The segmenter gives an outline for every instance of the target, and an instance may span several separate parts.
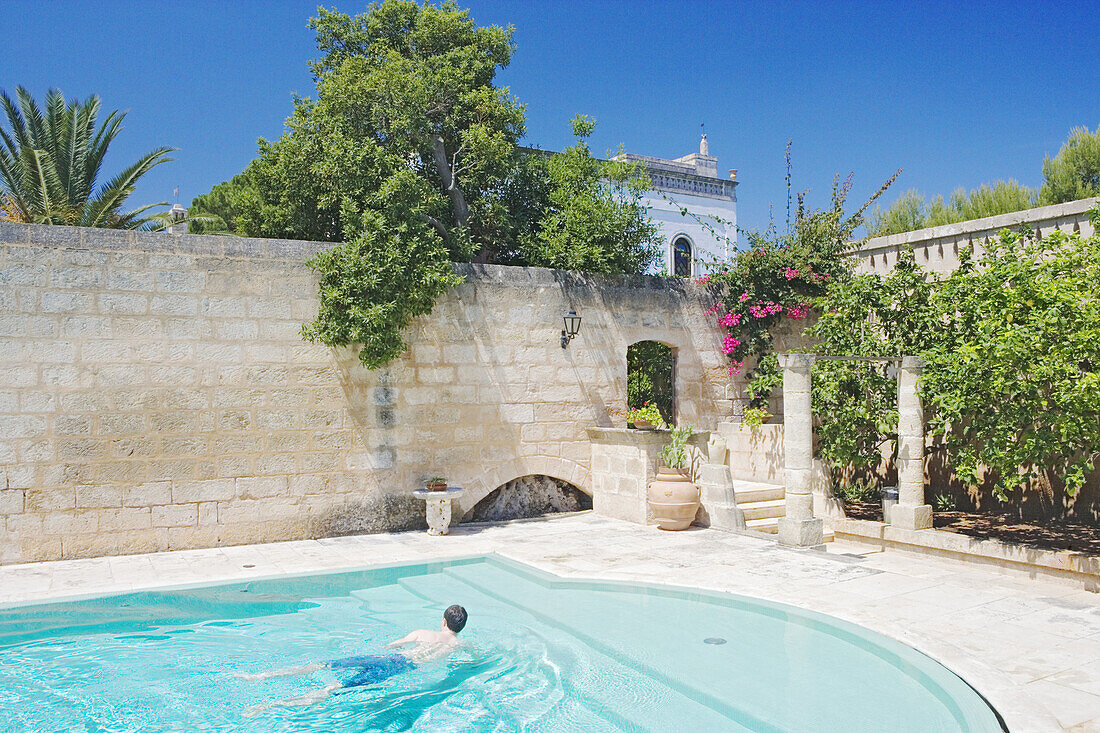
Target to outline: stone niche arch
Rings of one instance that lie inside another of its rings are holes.
[[[527,475],[508,481],[490,492],[466,512],[462,520],[467,522],[502,521],[551,515],[557,513],[589,510],[593,508],[593,498],[567,481],[543,475]]]
[[[463,518],[484,498],[501,487],[517,479],[529,476],[546,476],[569,484],[590,497],[592,493],[590,473],[587,467],[570,460],[552,456],[531,456],[518,458],[496,466],[467,484],[466,491],[459,501],[454,514]]]

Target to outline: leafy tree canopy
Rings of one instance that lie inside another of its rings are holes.
[[[876,208],[869,218],[868,231],[873,236],[881,236],[1013,212],[1037,206],[1039,199],[1036,191],[1011,179],[1007,181],[998,181],[993,184],[983,184],[967,193],[963,188],[956,189],[946,203],[941,195],[926,203],[925,197],[916,190],[910,189],[886,209]]]
[[[1087,127],[1078,127],[1073,129],[1069,137],[1054,158],[1045,158],[1043,166],[1044,181],[1040,191],[1040,199],[1043,204],[1061,203],[1100,195],[1100,125],[1095,132],[1091,134]]]
[[[319,316],[302,331],[306,337],[329,345],[364,344],[359,358],[372,369],[393,359],[405,349],[399,333],[414,316],[428,314],[435,299],[458,280],[451,274],[451,260],[567,267],[606,272],[641,272],[653,259],[653,230],[639,201],[646,180],[629,166],[595,160],[584,141],[592,129],[581,126],[578,143],[553,158],[516,145],[525,130],[524,107],[506,89],[494,86],[495,73],[509,63],[514,49],[511,28],[480,27],[453,2],[419,4],[410,0],[385,0],[354,16],[322,9],[311,21],[321,56],[310,64],[317,82],[317,99],[296,99],[286,133],[273,143],[260,139],[260,155],[241,174],[193,201],[192,211],[219,217],[235,234],[343,242],[309,263],[321,273]]]
[[[979,186],[968,193],[962,188],[957,189],[946,203],[940,195],[927,202],[925,196],[914,190],[908,190],[886,209],[877,206],[869,218],[867,230],[871,236],[881,236],[1023,210],[1037,206],[1068,202],[1100,195],[1100,125],[1094,133],[1086,127],[1075,127],[1057,154],[1044,160],[1042,187],[1037,190],[1025,186],[1012,179]]]
[[[47,224],[124,229],[159,228],[165,226],[166,218],[148,212],[155,207],[168,205],[163,202],[124,212],[123,208],[139,179],[155,166],[170,161],[166,156],[173,149],[157,148],[129,165],[102,185],[97,185],[105,156],[111,143],[121,131],[125,112],[113,111],[97,126],[101,100],[93,95],[83,102],[67,101],[57,89],[48,91],[44,111],[25,88],[18,87],[15,101],[0,90],[0,104],[6,117],[7,129],[0,128],[0,220]]]

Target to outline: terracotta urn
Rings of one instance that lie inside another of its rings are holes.
[[[661,466],[654,481],[648,486],[648,503],[659,528],[666,530],[684,530],[693,522],[699,507],[700,489],[682,471]]]

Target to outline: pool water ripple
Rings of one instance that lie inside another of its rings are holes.
[[[875,731],[998,731],[995,716],[959,678],[912,650],[848,624],[789,608],[720,594],[562,580],[493,558],[433,563],[300,578],[286,578],[0,610],[0,717],[12,733],[53,731],[110,732],[208,731],[212,733],[291,731],[541,732],[672,731],[688,720],[693,732],[818,730]],[[384,644],[416,627],[437,628],[443,607],[460,602],[471,612],[462,645],[449,659],[417,667],[375,685],[341,690],[311,705],[271,706],[344,680],[336,669],[250,681],[236,676],[355,655],[380,653]],[[703,644],[707,637],[722,637],[726,644]]]

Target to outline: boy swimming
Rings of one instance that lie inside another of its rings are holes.
[[[351,676],[340,684],[336,684],[293,698],[266,705],[249,708],[245,713],[253,715],[269,707],[312,704],[327,698],[334,690],[355,687],[377,683],[422,664],[442,658],[450,654],[458,644],[458,634],[465,627],[468,615],[461,605],[453,605],[444,610],[440,630],[417,629],[404,637],[385,645],[385,649],[399,649],[395,653],[352,657],[256,674],[236,674],[241,679],[252,681],[296,674],[304,674],[323,669],[352,670]]]

